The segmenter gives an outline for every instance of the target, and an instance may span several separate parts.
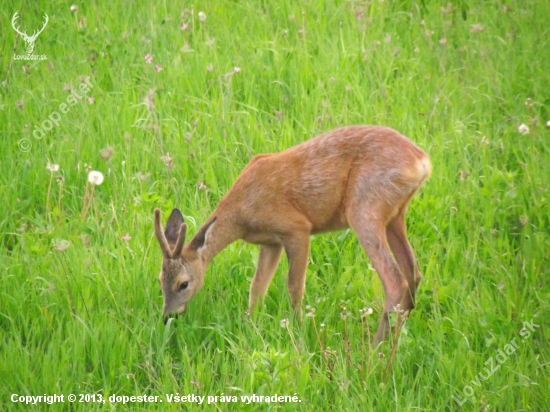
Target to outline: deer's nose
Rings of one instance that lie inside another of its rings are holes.
[[[177,313],[175,314],[171,314],[163,316],[163,321],[164,325],[166,325],[168,321],[168,319],[173,318],[177,319],[178,318],[178,314]]]

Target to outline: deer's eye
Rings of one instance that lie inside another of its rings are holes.
[[[181,283],[179,287],[179,291],[181,291],[185,290],[188,286],[188,282],[187,281],[182,283]]]

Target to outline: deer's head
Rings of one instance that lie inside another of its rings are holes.
[[[161,217],[160,210],[156,208],[154,216],[154,229],[163,255],[162,268],[159,278],[164,300],[163,315],[166,324],[168,317],[183,313],[187,304],[202,287],[206,265],[201,256],[201,248],[204,244],[206,235],[205,227],[188,245],[184,247],[187,228],[182,215],[178,209],[173,209],[163,232],[161,226]],[[210,225],[214,224],[213,220]]]

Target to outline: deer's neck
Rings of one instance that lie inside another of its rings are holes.
[[[231,219],[231,217],[224,214],[218,214],[214,213],[208,220],[209,223],[215,216],[216,221],[207,232],[204,245],[200,249],[200,254],[206,268],[214,258],[219,253],[230,244],[243,237],[240,227]]]

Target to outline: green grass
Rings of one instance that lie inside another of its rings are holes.
[[[7,1],[1,11],[0,120],[0,410],[181,410],[181,405],[167,404],[165,394],[213,396],[296,395],[302,403],[246,404],[240,402],[185,406],[190,410],[215,410],[546,411],[550,394],[549,352],[550,278],[550,131],[544,126],[550,118],[549,2],[543,0],[474,2],[456,1],[454,7],[435,1],[294,1],[77,2],[78,12],[70,13],[71,3]],[[286,261],[281,264],[264,304],[251,321],[246,315],[248,289],[259,251],[253,246],[236,242],[219,255],[208,270],[204,287],[183,317],[164,326],[160,316],[162,300],[157,278],[162,257],[152,229],[153,209],[181,208],[194,234],[254,154],[283,150],[334,127],[352,124],[383,124],[406,134],[431,156],[434,174],[411,204],[407,218],[409,236],[424,276],[414,309],[400,336],[393,362],[390,344],[370,357],[359,313],[365,306],[375,308],[366,324],[373,335],[384,299],[380,282],[351,231],[313,237],[304,303],[316,309],[316,317],[294,322],[285,284]],[[11,403],[10,396],[55,394],[145,395],[160,396],[164,404],[61,403],[53,406]],[[27,46],[9,25],[14,12],[20,11],[21,31],[40,27],[44,12],[51,17],[33,52],[47,55],[46,61],[13,60]],[[85,78],[94,86],[39,141],[32,134]],[[96,188],[88,216],[81,220],[88,166],[105,174],[105,182]],[[483,368],[514,339],[518,347],[491,377]],[[540,325],[528,338],[519,334],[527,320]],[[46,162],[59,164],[47,202],[51,175]],[[109,160],[99,155],[108,145],[115,150]],[[63,253],[55,249],[61,239],[71,243]],[[324,346],[331,347],[324,358],[313,321]],[[517,131],[523,122],[531,129],[526,136]],[[341,305],[346,306],[347,320],[341,320]],[[173,157],[171,168],[160,157]],[[199,23],[200,10],[208,17]],[[289,328],[279,326],[288,317]]]

